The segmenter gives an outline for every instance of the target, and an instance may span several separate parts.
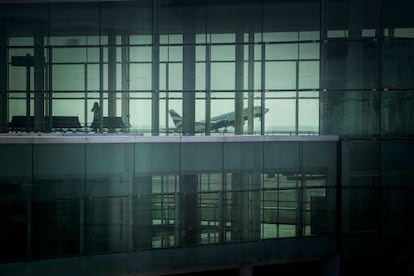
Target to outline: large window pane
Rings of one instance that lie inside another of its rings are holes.
[[[271,44],[266,46],[266,59],[269,60],[285,60],[298,59],[298,44]]]
[[[216,62],[211,64],[211,89],[214,90],[234,90],[235,88],[235,63],[227,62]]]
[[[319,99],[300,99],[298,109],[299,107],[298,130],[299,133],[310,134],[318,134],[319,128]]]
[[[299,63],[299,89],[318,89],[319,87],[320,74],[318,73],[320,72],[319,67],[319,61],[303,61]]]
[[[265,85],[266,89],[292,90],[296,89],[297,84],[296,83],[296,70],[297,62],[266,62],[266,83]]]
[[[294,134],[296,130],[296,100],[291,98],[283,98],[279,97],[279,93],[283,96],[288,96],[284,93],[287,93],[295,97],[295,95],[289,92],[267,92],[266,99],[266,108],[270,108],[268,112],[265,116],[265,132],[268,133]]]
[[[53,72],[52,76],[53,80],[53,89],[59,91],[83,91],[85,86],[84,75],[84,65],[53,65]]]

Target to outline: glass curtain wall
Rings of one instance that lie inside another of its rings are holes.
[[[78,132],[127,132],[154,135],[173,135],[274,134],[317,134],[319,130],[319,1],[295,1],[291,2],[250,0],[242,1],[186,1],[146,0],[113,2],[27,4],[31,7],[23,9],[21,5],[3,5],[2,53],[7,53],[6,66],[0,73],[8,80],[2,89],[7,96],[2,100],[5,114],[2,131],[45,132],[65,131]]]
[[[414,35],[414,21],[407,11],[413,8],[413,2],[403,0],[395,2],[387,1],[339,1],[323,0],[322,5],[321,70],[320,128],[322,134],[337,134],[345,136],[360,137],[375,136],[394,137],[411,136],[413,132],[413,116],[412,111],[413,101],[410,93],[413,89],[413,54],[412,39]]]
[[[100,16],[99,5],[94,3],[84,5],[58,4],[51,3],[48,7],[48,27],[49,35],[45,37],[47,61],[45,78],[47,85],[46,113],[50,116],[50,122],[46,122],[46,130],[50,131],[54,129],[53,119],[58,116],[77,116],[83,131],[91,123],[93,118],[90,111],[94,102],[102,102],[101,106],[107,106],[107,98],[100,91],[105,87],[100,87],[100,71],[108,71],[108,50],[101,47],[108,44],[108,35],[99,33],[100,27],[99,20]],[[82,34],[74,30],[83,30]]]
[[[1,132],[20,131],[127,132],[155,135],[295,134],[337,134],[356,137],[379,136],[406,136],[412,134],[413,122],[411,90],[413,90],[412,63],[413,58],[412,43],[414,23],[406,11],[412,7],[410,1],[399,0],[396,6],[387,1],[300,1],[256,0],[234,1],[188,1],[146,0],[142,1],[47,3],[28,4],[23,10],[22,5],[2,4],[0,72],[1,80]]]
[[[64,137],[58,142],[39,140],[31,144],[0,144],[0,151],[9,158],[0,160],[0,217],[3,226],[0,230],[2,246],[0,253],[0,261],[26,260],[120,252],[129,252],[143,249],[180,248],[203,245],[215,245],[287,238],[318,237],[333,240],[336,227],[336,155],[337,141],[278,141],[258,142],[253,140],[225,142],[181,142],[173,137],[164,137],[163,142],[111,143],[84,143],[81,137]]]

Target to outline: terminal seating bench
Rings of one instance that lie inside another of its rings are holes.
[[[62,130],[64,131],[69,130],[79,130],[81,127],[78,116],[52,116],[52,130]],[[11,121],[8,125],[9,129],[16,131],[25,131],[29,130],[30,131],[34,130],[34,116],[26,117],[28,116],[13,116]],[[49,116],[44,116],[44,124],[47,130],[48,129],[50,118]]]
[[[122,117],[103,117],[102,120],[102,125],[103,129],[107,129],[109,131],[113,131],[118,130],[123,131],[127,131],[127,125],[125,125],[122,119]],[[99,119],[94,119],[94,120],[91,125],[91,128],[95,130],[96,130],[100,128],[100,123]]]
[[[34,122],[33,124],[34,117],[32,116],[29,117],[25,116],[13,116],[11,122],[9,122],[8,126],[10,130],[17,131],[29,130],[33,130],[33,128]]]
[[[77,116],[52,116],[52,130],[71,131],[80,129],[81,125]],[[10,131],[34,131],[34,116],[26,117],[28,116],[13,116],[11,121],[8,125]],[[127,125],[125,125],[121,117],[103,117],[103,129],[110,131],[127,131],[128,129]],[[100,124],[99,120],[94,120],[91,125],[91,128],[96,130],[100,128]],[[44,116],[44,122],[45,128],[48,129],[50,116]]]

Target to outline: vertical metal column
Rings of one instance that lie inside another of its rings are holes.
[[[262,41],[261,50],[262,57],[261,62],[261,118],[260,116],[261,121],[261,125],[260,134],[263,135],[265,134],[265,111],[264,113],[265,107],[265,101],[266,93],[265,95],[266,89],[266,77],[265,79],[266,73],[266,64],[265,62],[266,58],[266,54],[265,49],[266,51],[266,46]]]
[[[131,126],[130,125],[130,113],[129,106],[130,108],[129,102],[130,94],[129,96],[130,84],[130,67],[129,63],[130,59],[129,48],[129,34],[122,34],[122,44],[121,57],[122,61],[121,74],[121,90],[122,88],[121,105],[122,109],[121,112],[122,120],[127,127]]]
[[[383,68],[384,62],[383,58],[384,46],[384,32],[383,34],[384,26],[384,19],[383,6],[384,4],[382,0],[380,3],[381,8],[380,9],[381,13],[380,18],[380,23],[376,31],[377,37],[381,38],[378,40],[379,44],[379,52],[378,57],[379,61],[378,66],[379,70],[378,71],[378,81],[377,85],[378,91],[378,101],[374,108],[375,114],[377,118],[377,122],[376,126],[378,131],[377,133],[379,137],[383,137],[383,129],[384,115],[382,110],[383,102],[383,94],[384,90],[383,83]],[[379,144],[379,153],[381,153],[381,148]],[[381,175],[381,169],[380,172]],[[374,99],[375,101],[375,96]],[[380,158],[379,161],[380,163]]]
[[[235,69],[235,90],[236,88],[235,95],[235,121],[234,125],[235,129],[235,135],[239,135],[243,134],[244,116],[243,111],[244,91],[243,93],[244,87],[244,49],[243,40],[244,34],[241,30],[236,33],[236,51],[235,56],[236,60]]]
[[[34,131],[45,131],[44,112],[44,75],[45,67],[44,48],[44,44],[43,25],[36,25],[37,29],[34,38],[34,126]]]
[[[320,31],[319,54],[319,59],[320,57],[319,64],[319,134],[328,133],[328,127],[326,118],[328,117],[327,107],[326,107],[328,100],[328,96],[325,90],[325,84],[323,80],[324,73],[326,65],[327,55],[327,29],[322,18],[322,14],[326,14],[324,1],[320,1],[320,16],[319,20],[320,26]]]
[[[194,245],[194,244],[198,243],[200,235],[200,221],[198,203],[198,175],[194,174],[195,175],[182,175],[180,179],[180,191],[181,193],[180,206],[181,216],[180,214],[181,236],[182,246]]]
[[[304,170],[303,157],[304,159],[303,150],[303,146],[304,148],[303,142],[298,142],[299,154],[298,152],[299,167],[299,171],[300,179],[296,180],[297,202],[296,219],[297,217],[296,226],[296,237],[303,237],[304,231],[304,198],[304,193],[306,192],[305,187]]]
[[[300,55],[299,50],[300,48],[298,44],[297,58],[298,60],[296,60],[295,65],[295,79],[296,77],[295,86],[295,129],[295,135],[297,135],[299,134],[299,57]]]
[[[219,241],[220,243],[224,243],[226,241],[225,228],[226,208],[226,204],[225,200],[226,198],[226,174],[224,173],[222,175],[222,181],[221,190],[217,193],[219,193],[219,199],[218,197],[219,203],[218,209],[219,211]],[[224,152],[224,142],[222,148]],[[223,170],[224,172],[224,167],[223,166]]]
[[[174,244],[175,246],[179,246],[180,245],[181,235],[180,237],[181,227],[181,215],[180,217],[181,212],[180,207],[181,207],[180,200],[180,194],[181,193],[177,192],[177,188],[175,188],[174,199],[174,205],[175,203],[174,210],[174,219],[175,217],[174,224],[174,235],[175,239],[174,240]],[[177,179],[174,180],[177,182]]]
[[[183,135],[195,135],[195,37],[194,30],[192,30],[193,24],[189,21],[188,27],[184,34],[184,40],[183,67]]]
[[[117,52],[116,43],[116,37],[115,32],[111,31],[108,35],[108,89],[108,117],[117,117],[116,102],[116,91],[117,75],[116,52]]]
[[[85,118],[84,123],[84,128],[85,132],[87,131],[88,127],[88,115],[89,111],[88,102],[88,66],[87,61],[84,65],[84,114]]]
[[[159,64],[160,62],[159,51],[159,4],[160,6],[159,0],[153,0],[152,13],[152,114],[151,121],[152,119],[151,129],[152,135],[157,136],[159,135]]]
[[[239,170],[239,172],[231,174],[231,188],[232,192],[231,201],[232,233],[231,237],[233,241],[244,241],[249,239],[250,223],[249,224],[250,216],[250,211],[251,205],[249,201],[250,185],[250,174]]]
[[[248,134],[253,134],[254,132],[254,46],[255,48],[254,41],[254,32],[250,31],[249,34],[248,56],[248,91],[249,89],[248,96],[248,108],[247,106],[248,112]]]
[[[183,135],[195,135],[195,68],[195,36],[194,23],[191,15],[188,19],[187,27],[184,31],[183,41],[184,43],[183,64]],[[180,208],[182,211],[181,221],[182,229],[185,234],[182,240],[184,245],[191,245],[197,243],[200,237],[199,220],[199,213],[197,205],[198,197],[198,177],[197,173],[192,175],[182,175],[180,179],[180,192],[182,192],[182,198],[180,202]]]
[[[30,65],[28,64],[26,64],[26,132],[29,132],[33,126],[31,126],[31,97],[30,93],[31,85],[31,74]],[[28,60],[30,56],[30,54],[26,54],[26,59]]]
[[[47,75],[46,73],[48,86],[47,89],[48,90],[47,101],[48,105],[46,114],[48,117],[48,121],[44,123],[46,123],[46,131],[51,132],[52,130],[53,123],[52,119],[53,113],[53,65],[53,48],[49,46],[48,53],[48,60]]]
[[[205,135],[210,135],[211,131],[211,39],[209,35],[207,35],[206,38],[206,63],[205,82],[206,96],[205,125]]]
[[[104,54],[103,47],[100,42],[99,51],[99,101],[100,111],[99,128],[99,132],[103,132],[103,119],[104,101],[104,71],[103,73],[104,67]]]
[[[8,109],[7,84],[7,75],[8,75],[7,71],[8,67],[7,58],[7,44],[6,25],[4,20],[1,20],[0,23],[0,38],[0,133],[7,132],[8,113]]]
[[[167,61],[165,64],[165,88],[166,92],[165,97],[165,121],[166,135],[169,135],[169,130],[168,132],[169,126],[169,122],[170,118],[169,113],[170,108],[169,105],[169,96],[170,98],[169,91],[169,75],[170,51],[170,45],[169,47],[170,41],[170,37],[168,34],[168,38],[167,57]]]
[[[250,187],[251,191],[252,189],[250,198],[251,204],[251,212],[250,219],[251,229],[249,235],[249,239],[255,240],[259,240],[261,237],[261,216],[262,204],[261,200],[262,196],[261,192],[262,184],[262,180],[260,171],[260,168],[257,168],[252,172],[251,179],[252,182]],[[257,152],[261,151],[258,148],[256,151]]]

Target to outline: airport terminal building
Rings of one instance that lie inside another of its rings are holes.
[[[409,0],[0,0],[0,275],[58,274],[69,275],[170,275],[205,274],[247,275],[414,275],[414,189],[411,182],[414,177],[414,52],[414,2]]]

